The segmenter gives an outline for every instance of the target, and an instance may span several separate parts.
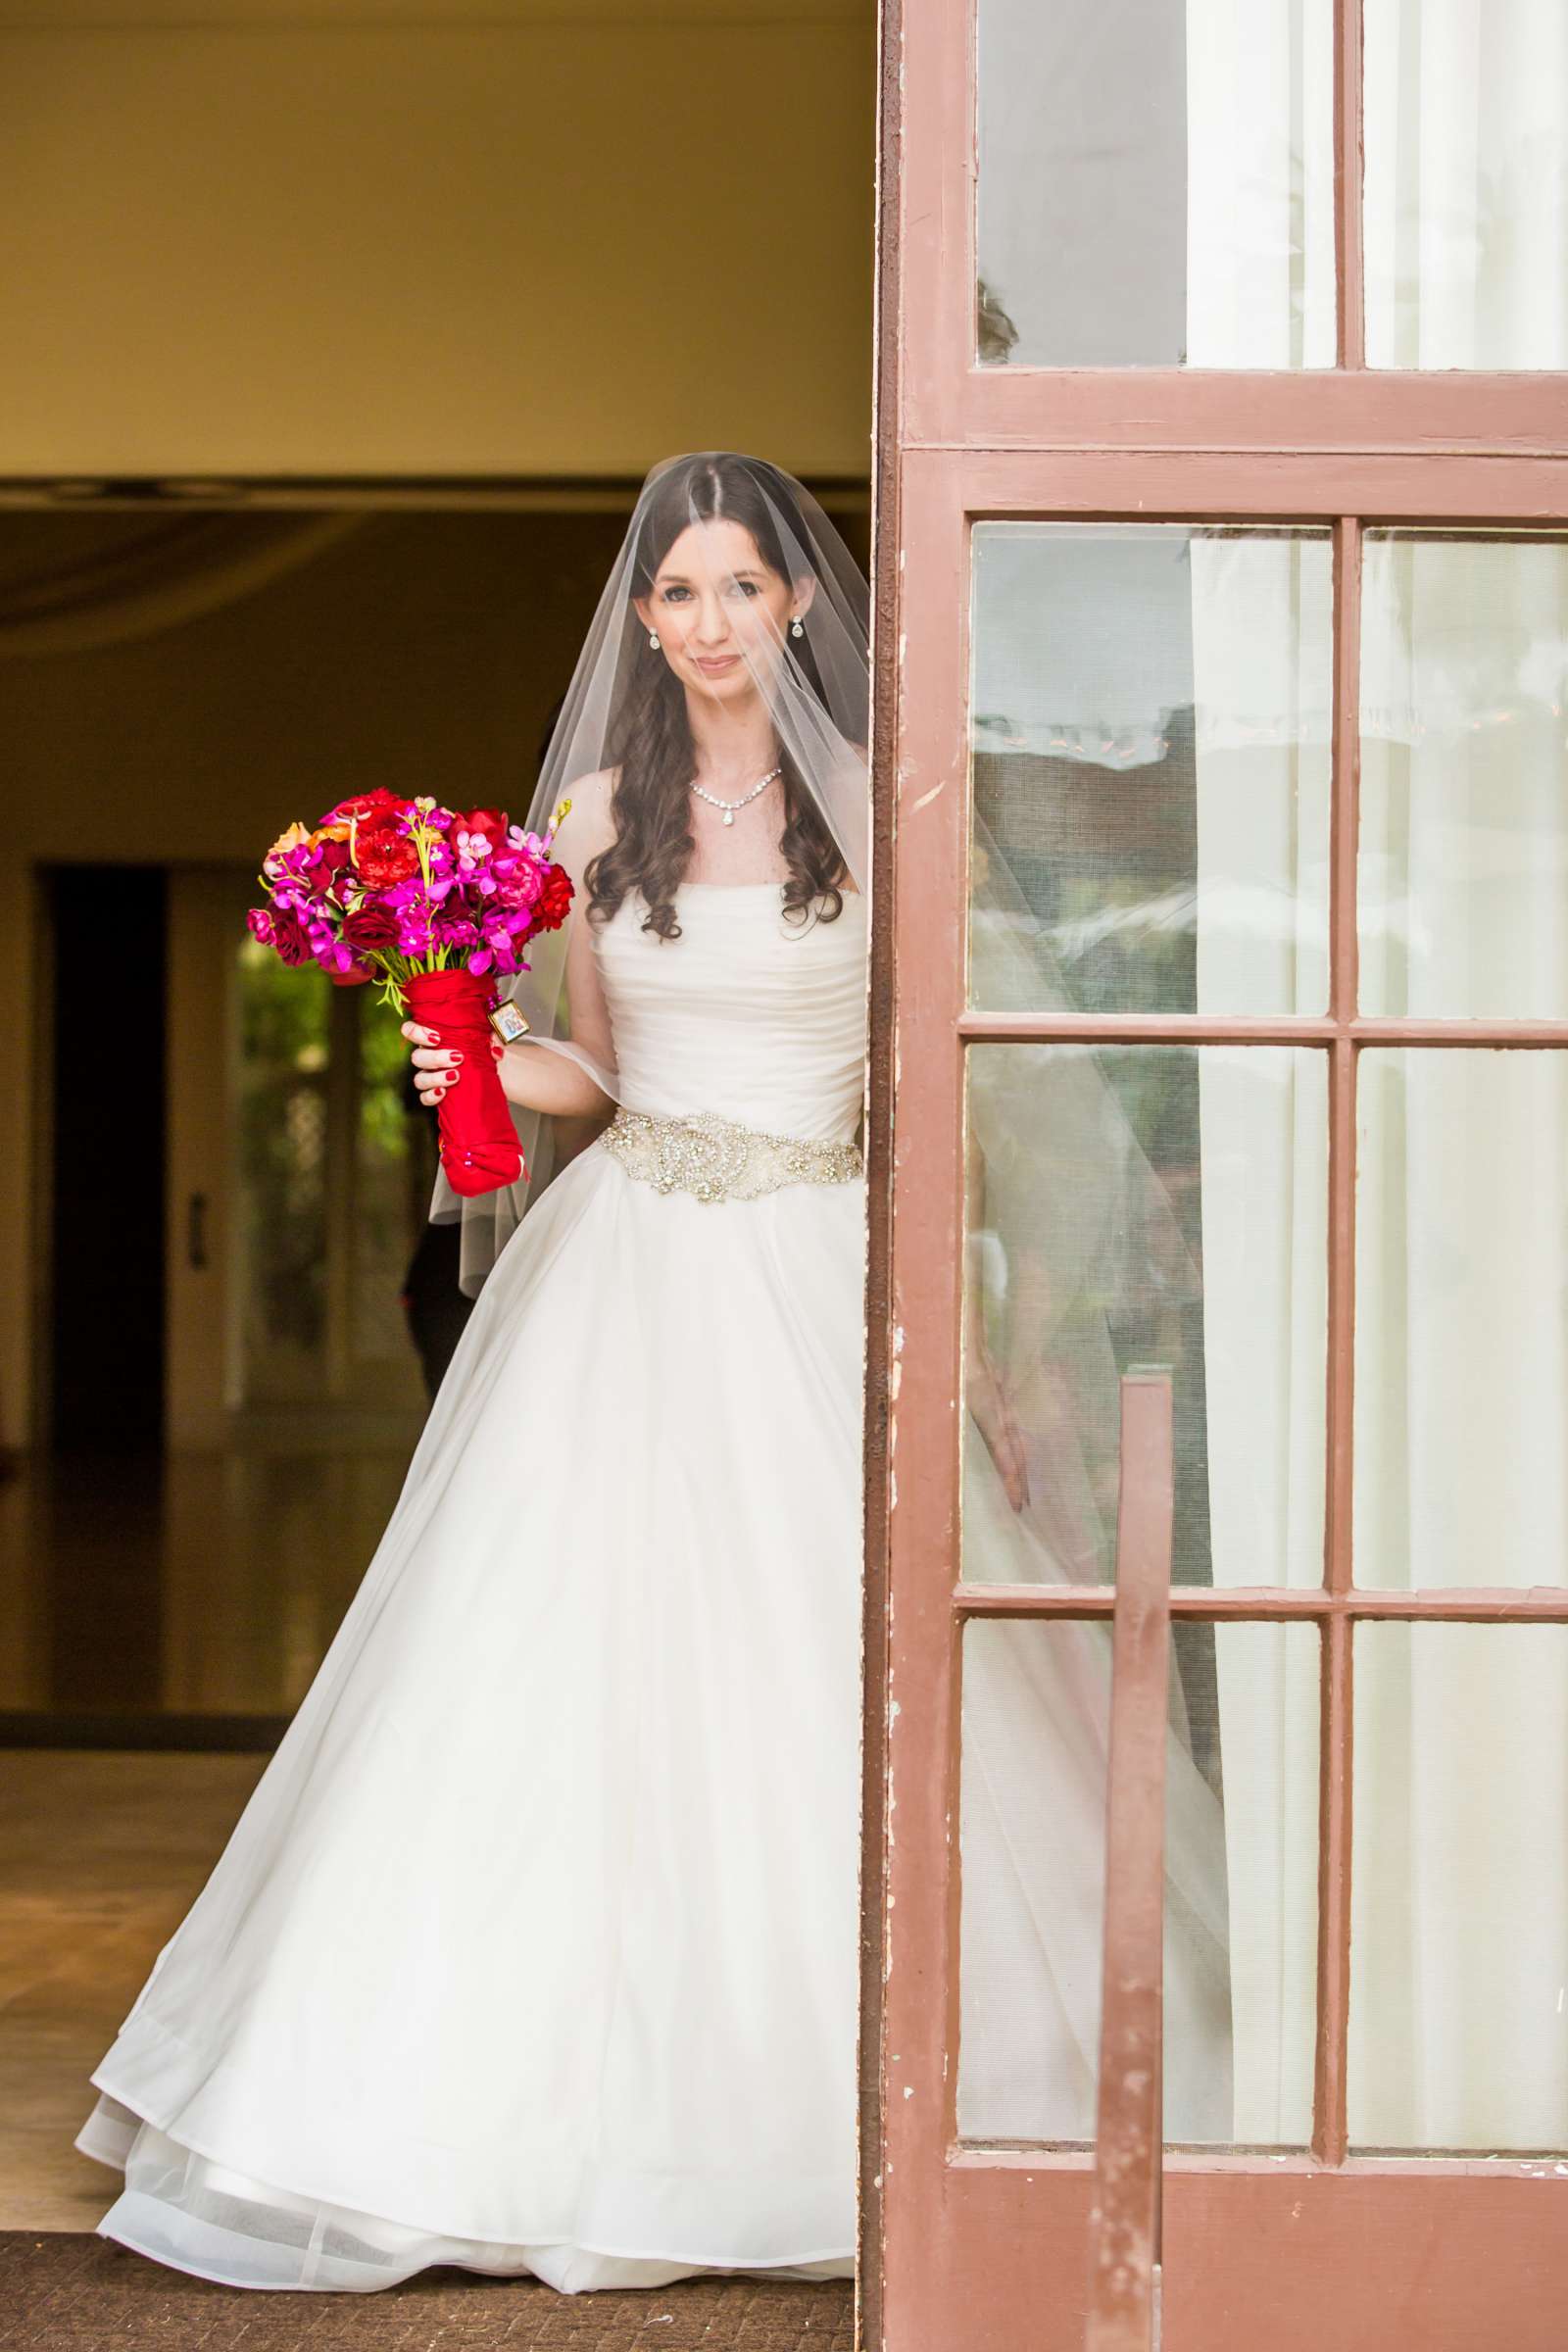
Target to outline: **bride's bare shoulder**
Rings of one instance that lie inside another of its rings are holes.
[[[611,804],[618,770],[606,768],[577,777],[563,796],[571,805],[563,828],[564,836],[569,829],[570,843],[584,858],[608,846],[615,835]]]
[[[574,807],[580,805],[587,810],[608,812],[618,772],[615,767],[607,767],[578,777],[570,786],[569,791]]]

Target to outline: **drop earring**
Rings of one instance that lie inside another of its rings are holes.
[[[800,639],[805,635],[804,624],[800,615],[796,614],[792,620],[790,633],[793,638]]]
[[[649,647],[654,650],[659,650],[661,642],[658,632],[651,630],[649,634]]]

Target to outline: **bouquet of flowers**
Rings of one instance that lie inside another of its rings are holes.
[[[472,1197],[516,1182],[526,1169],[489,1046],[496,978],[529,969],[522,948],[539,933],[560,928],[572,903],[572,882],[549,853],[570,803],[562,803],[543,836],[524,831],[495,808],[457,813],[428,797],[407,800],[380,789],[339,803],[313,829],[295,822],[274,842],[262,863],[269,904],[248,913],[250,933],[292,966],[315,961],[340,986],[379,981],[382,1001],[440,1033],[443,1045],[464,1051],[460,1082],[446,1089],[438,1113],[442,1165],[456,1192]],[[508,1038],[523,1035],[527,1023],[508,1005],[497,1015],[497,1032]]]

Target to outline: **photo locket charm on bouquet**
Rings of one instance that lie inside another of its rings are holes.
[[[488,1015],[489,1022],[497,1037],[505,1044],[514,1043],[531,1033],[530,1024],[515,1004],[508,1000],[493,1006]]]

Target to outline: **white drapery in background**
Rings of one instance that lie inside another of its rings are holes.
[[[1364,230],[1368,361],[1371,366],[1408,368],[1560,369],[1568,365],[1568,14],[1557,0],[1364,0]]]
[[[1200,1053],[1200,1148],[1211,1559],[1215,1585],[1315,1585],[1322,1577],[1324,1524],[1327,1097],[1323,1056],[1307,1051],[1234,1047]],[[1261,536],[1195,538],[1191,548],[1199,865],[1198,1009],[1320,1014],[1325,1007],[1331,662],[1327,542]],[[1216,1654],[1227,1843],[1237,2142],[1298,2145],[1309,2138],[1315,2024],[1318,1681],[1316,1643],[1279,1629],[1268,1638],[1267,1664],[1221,1642]],[[1238,906],[1236,876],[1249,878]]]
[[[1358,1582],[1392,1586],[1562,1585],[1568,1566],[1568,1061],[1558,1052],[1369,1051],[1360,1061],[1354,1535]],[[1356,1644],[1356,1796],[1363,1819],[1354,1881],[1349,2122],[1362,2144],[1543,2148],[1568,2144],[1568,1660],[1556,1630],[1461,1627],[1384,1630]],[[1371,537],[1363,567],[1362,1004],[1384,1012],[1446,1017],[1568,1011],[1568,545]]]
[[[1568,1060],[1555,1054],[1410,1052],[1362,1057],[1359,1154],[1355,1547],[1357,1582],[1378,1585],[1562,1584],[1568,1559]],[[1568,2145],[1568,1692],[1563,1637],[1547,1629],[1390,1628],[1357,1637],[1349,2130],[1360,2146],[1511,2149]],[[1363,578],[1363,1006],[1382,1012],[1454,1016],[1567,1013],[1568,547],[1369,537]],[[1554,0],[1368,0],[1366,79],[1369,351],[1375,365],[1568,368],[1564,172],[1568,24]],[[1249,1278],[1239,1220],[1265,1218],[1284,1260],[1311,1264],[1326,1219],[1324,1128],[1298,1087],[1278,1093],[1274,1118],[1242,1133],[1218,1056],[1203,1073],[1201,1141],[1210,1498],[1215,1583],[1248,1585],[1284,1528],[1291,1583],[1320,1575],[1323,1315],[1297,1288],[1284,1318]],[[1310,1918],[1292,1914],[1292,1860],[1303,1835],[1298,1791],[1315,1751],[1315,1695],[1299,1671],[1268,1689],[1226,1678],[1221,1652],[1220,1711],[1227,1804],[1238,2139],[1299,2138],[1288,2087],[1310,2056]],[[1224,703],[1238,665],[1262,666],[1273,696],[1290,696],[1280,652],[1298,641],[1287,580],[1248,574],[1246,547],[1216,539],[1192,551],[1196,702]],[[1316,945],[1231,928],[1199,940],[1199,1008],[1234,1010],[1240,998],[1323,1009]],[[1197,737],[1200,922],[1206,877],[1234,875],[1243,807],[1200,717]],[[1310,899],[1317,839],[1282,827],[1272,845],[1275,888]],[[1192,328],[1194,355],[1230,331],[1219,307]],[[1193,77],[1189,128],[1194,153],[1212,138]]]
[[[1333,122],[1333,1],[1189,0],[1187,11],[1187,364],[1197,368],[1295,368],[1333,367],[1336,349]]]

